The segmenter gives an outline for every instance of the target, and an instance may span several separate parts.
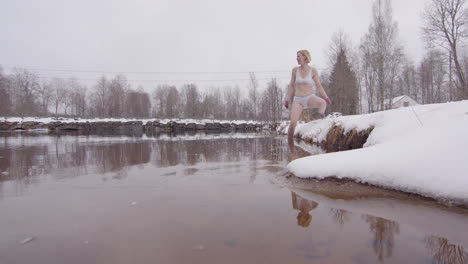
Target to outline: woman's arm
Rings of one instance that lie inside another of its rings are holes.
[[[295,87],[295,79],[296,73],[295,75],[296,69],[297,68],[293,68],[291,78],[290,84],[288,86],[288,90],[287,95],[285,99],[285,107],[288,108],[289,106],[289,101],[294,93]]]
[[[317,89],[319,93],[327,102],[327,104],[331,104],[331,102],[329,98],[321,84],[319,77],[318,72],[315,68],[312,68],[314,75],[313,73],[313,78],[315,82]]]

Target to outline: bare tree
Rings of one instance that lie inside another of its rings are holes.
[[[84,117],[86,112],[86,94],[87,90],[86,87],[81,84],[74,79],[70,79],[69,82],[70,88],[69,99],[71,110],[70,114],[77,116]]]
[[[156,116],[160,118],[162,117],[166,117],[165,112],[165,107],[168,94],[170,87],[169,85],[158,85],[152,94],[153,104],[153,116]]]
[[[53,78],[51,82],[52,92],[52,98],[54,105],[55,110],[55,114],[56,118],[58,116],[58,112],[60,105],[63,105],[67,97],[67,89],[66,85],[67,85],[65,80],[57,78]]]
[[[449,54],[454,63],[456,76],[458,81],[458,99],[468,99],[468,90],[466,76],[464,73],[459,55],[459,47],[461,42],[468,38],[468,12],[465,6],[466,0],[431,0],[430,3],[426,7],[423,14],[424,24],[423,29],[423,36],[430,47],[439,46],[449,51]]]
[[[0,66],[0,116],[4,116],[5,117],[9,115],[10,114],[12,105],[11,98],[10,88],[11,84],[10,78],[3,74],[3,70]]]
[[[182,91],[184,102],[184,117],[189,118],[197,118],[201,115],[199,115],[200,101],[200,95],[197,86],[193,84],[187,84],[183,86]]]
[[[222,101],[222,97],[220,88],[218,87],[214,87],[216,88],[211,88],[210,94],[211,93],[212,94],[214,101],[213,99],[214,104],[212,108],[213,114],[213,118],[218,119],[223,119],[225,116],[225,112],[224,108],[225,106]]]
[[[49,111],[49,104],[50,102],[53,98],[53,88],[51,82],[45,82],[41,83],[43,84],[38,86],[37,92],[39,96],[40,105],[40,109],[39,114],[43,115],[47,115]]]
[[[420,66],[418,70],[420,83],[422,103],[426,104],[429,103],[440,103],[445,101],[446,96],[445,87],[447,72],[446,66],[447,64],[445,55],[441,52],[437,50],[429,50],[421,62]]]
[[[125,97],[126,92],[130,87],[125,76],[120,74],[110,81],[108,89],[108,97],[106,101],[108,101],[108,110],[107,114],[111,117],[123,117]]]
[[[407,57],[405,57],[402,62],[402,70],[401,70],[398,82],[398,93],[401,95],[407,95],[417,101],[419,99],[417,81],[417,74],[416,69],[412,61]]]
[[[372,21],[368,31],[365,36],[361,44],[361,51],[365,76],[368,93],[367,99],[372,103],[369,107],[370,112],[374,111],[374,105],[379,111],[389,108],[385,103],[385,98],[393,99],[394,95],[394,88],[399,72],[399,67],[402,56],[402,49],[398,41],[398,32],[397,25],[393,20],[391,2],[390,0],[376,0],[373,5],[372,14]]]
[[[125,108],[124,112],[126,117],[135,117],[146,118],[150,116],[151,102],[148,94],[144,91],[142,86],[139,86],[137,91],[130,89],[125,97]]]
[[[95,117],[96,116],[102,117],[107,115],[108,103],[109,91],[108,86],[108,81],[105,76],[102,76],[94,87],[94,95],[92,95],[91,99],[93,107],[93,112]]]
[[[239,86],[236,85],[233,89],[233,99],[232,103],[233,109],[233,118],[235,119],[239,119],[240,117],[240,112],[241,98],[241,94]]]
[[[374,97],[375,99],[376,82],[377,76],[376,72],[373,67],[372,63],[372,59],[373,55],[372,50],[370,46],[370,40],[366,38],[360,48],[362,56],[361,72],[362,78],[364,81],[363,85],[366,89],[365,97],[367,102],[367,112],[374,112],[375,108]]]
[[[283,92],[278,85],[276,79],[272,79],[268,84],[267,89],[264,90],[262,97],[261,104],[261,108],[260,110],[262,119],[270,121],[275,122],[281,119],[282,113],[282,108]]]
[[[252,101],[248,98],[244,98],[244,96],[241,100],[239,107],[239,119],[247,120],[248,119],[252,120],[256,118],[255,117],[252,110]]]
[[[258,82],[256,78],[255,73],[251,72],[249,74],[250,81],[249,84],[249,98],[251,101],[250,108],[249,106],[251,113],[252,111],[253,118],[257,119],[255,118],[257,117],[258,99]]]
[[[215,100],[212,94],[208,93],[204,93],[200,96],[202,97],[200,108],[200,112],[202,117],[205,118],[214,118],[213,114],[212,109],[215,104]]]
[[[234,101],[235,99],[234,90],[231,86],[226,86],[222,88],[223,94],[223,102],[225,106],[225,118],[228,119],[235,119],[237,115],[236,103]]]
[[[180,94],[176,87],[174,86],[170,86],[168,91],[165,108],[165,116],[168,118],[173,118],[178,117],[178,115],[182,113],[179,109],[181,108],[181,103]]]
[[[15,103],[14,108],[14,112],[18,114],[22,117],[26,115],[35,115],[39,107],[36,101],[36,96],[37,90],[39,86],[38,79],[37,75],[25,69],[15,69],[13,80],[14,101]]]

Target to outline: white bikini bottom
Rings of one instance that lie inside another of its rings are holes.
[[[315,95],[312,94],[311,95],[305,96],[294,96],[293,101],[293,102],[297,102],[301,104],[304,108],[308,108],[308,102],[311,97]]]

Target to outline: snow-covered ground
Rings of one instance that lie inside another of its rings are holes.
[[[142,119],[120,118],[98,118],[88,119],[76,118],[78,119],[70,118],[64,118],[42,117],[23,117],[25,118],[17,117],[10,117],[6,118],[1,118],[0,122],[4,121],[11,122],[27,122],[31,121],[45,123],[45,124],[59,121],[64,123],[81,122],[83,123],[88,122],[119,122],[142,121],[144,125],[148,122],[158,121],[165,124],[172,121],[177,123],[186,124],[193,123],[197,124],[218,123],[233,123],[237,125],[242,124],[261,124],[266,123],[250,120],[249,121],[243,120],[229,120],[195,119]]]
[[[311,138],[318,142],[324,140],[328,131],[334,123],[341,125],[347,131],[354,129],[361,130],[375,126],[363,148],[354,150],[318,155],[297,159],[288,164],[287,169],[299,178],[325,178],[331,176],[339,178],[348,178],[360,182],[397,190],[414,193],[444,201],[454,201],[468,204],[468,101],[461,101],[441,104],[421,105],[363,115],[334,117],[297,125],[295,134],[305,138]],[[283,127],[283,132],[287,132],[287,127]]]

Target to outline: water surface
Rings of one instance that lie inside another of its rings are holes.
[[[51,135],[46,133],[6,133],[0,135],[0,264],[23,263],[286,263],[468,263],[468,215],[465,210],[448,208],[428,200],[350,183],[308,181],[291,178],[284,169],[292,157],[325,153],[320,149],[299,143],[291,149],[283,136],[267,134],[191,134],[144,136]]]

